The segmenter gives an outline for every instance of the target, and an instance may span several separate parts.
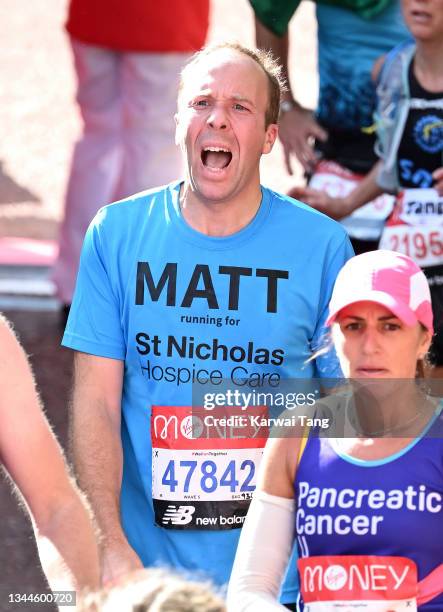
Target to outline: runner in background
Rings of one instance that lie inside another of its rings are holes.
[[[412,257],[423,269],[430,284],[436,331],[430,354],[433,365],[432,375],[443,379],[443,0],[402,0],[403,12],[407,25],[415,39],[415,44],[406,44],[392,50],[386,57],[379,76],[377,118],[377,152],[380,160],[364,181],[344,198],[331,198],[324,194],[308,188],[299,192],[299,198],[334,218],[340,218],[343,210],[351,211],[359,209],[368,201],[384,192],[397,193],[396,204],[385,226],[380,243],[381,248],[396,250]]]
[[[303,441],[303,428],[289,430],[282,427],[266,446],[260,482],[242,531],[228,593],[228,609],[234,612],[270,612],[284,609],[277,601],[277,595],[295,532],[299,550],[300,584],[306,611],[339,609],[350,611],[413,610],[440,612],[443,607],[443,402],[429,395],[416,378],[431,340],[433,325],[429,288],[425,276],[411,259],[398,253],[380,250],[359,255],[345,264],[337,278],[331,301],[328,322],[344,375],[350,379],[350,392],[338,393],[318,402],[315,414],[329,414],[328,425],[311,429]]]
[[[59,255],[53,272],[58,296],[64,306],[64,320],[72,300],[81,248],[87,227],[100,206],[172,180],[183,173],[181,154],[174,142],[176,99],[180,71],[192,54],[204,45],[209,24],[209,0],[173,0],[169,2],[148,2],[144,0],[70,0],[66,27],[70,40],[78,83],[77,100],[83,123],[83,132],[74,149],[67,188],[64,217],[59,235]]]
[[[96,537],[87,504],[70,476],[60,447],[56,440],[44,415],[35,387],[33,376],[25,354],[7,321],[0,314],[0,461],[23,497],[24,505],[30,514],[42,567],[52,590],[93,589],[99,585],[99,567]]]
[[[319,100],[315,115],[298,104],[290,87],[283,97],[279,127],[279,134],[284,150],[287,168],[291,174],[291,156],[295,155],[303,166],[312,187],[324,190],[333,196],[346,195],[370,170],[376,161],[374,151],[373,113],[375,106],[375,90],[371,77],[372,66],[377,58],[408,37],[401,15],[398,0],[343,0],[334,3],[320,0],[316,5],[318,50]],[[281,61],[289,86],[288,55],[289,40],[288,23],[301,0],[250,0],[256,15],[256,35],[258,47],[268,49]],[[392,197],[383,195],[354,214],[341,219],[351,239],[356,254],[377,248],[384,221],[392,209]],[[298,190],[293,190],[288,195],[298,198]]]

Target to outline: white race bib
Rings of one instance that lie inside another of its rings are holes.
[[[377,240],[381,233],[385,220],[392,211],[394,199],[391,195],[383,194],[371,202],[358,209],[351,215],[342,219],[341,222],[346,228],[351,237],[369,240]],[[353,190],[364,177],[354,173],[334,162],[321,160],[318,164],[309,183],[310,187],[325,192],[332,197],[345,197]]]
[[[443,200],[434,189],[407,189],[400,193],[397,199],[394,210],[385,227],[380,242],[379,248],[400,252],[411,257],[421,267],[443,265]]]
[[[165,529],[222,530],[242,527],[256,484],[257,473],[266,439],[249,437],[235,438],[228,432],[221,432],[221,437],[215,437],[206,429],[203,418],[193,415],[191,407],[152,406],[151,423],[152,453],[152,492],[156,523]]]
[[[398,214],[400,219],[409,225],[422,227],[426,226],[430,228],[442,228],[443,224],[443,197],[439,195],[435,189],[406,189],[399,194],[396,205],[399,209]]]

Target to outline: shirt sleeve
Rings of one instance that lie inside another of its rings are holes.
[[[251,5],[258,20],[267,28],[277,36],[281,37],[286,33],[290,21],[301,0],[250,0]]]
[[[317,325],[311,343],[311,349],[314,354],[331,344],[330,348],[316,358],[316,376],[323,378],[341,378],[342,374],[339,362],[332,344],[329,340],[329,333],[328,329],[325,325],[329,310],[329,304],[337,275],[347,260],[354,256],[354,252],[349,239],[345,233],[338,247],[325,265],[322,281],[321,296],[321,301],[319,305]]]
[[[81,255],[75,293],[62,343],[63,346],[94,355],[123,360],[125,359],[126,347],[121,321],[120,306],[120,299],[117,291],[111,280],[111,274],[116,275],[116,268],[111,266],[110,261],[116,259],[112,255],[112,244],[107,243],[106,237],[107,223],[107,211],[105,207],[100,211],[92,222],[86,233]]]

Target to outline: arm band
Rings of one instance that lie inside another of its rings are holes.
[[[295,504],[293,500],[268,494],[263,491],[257,491],[250,506],[242,531],[228,589],[228,612],[251,612],[259,610],[263,612],[275,612],[287,609],[277,602],[282,580],[292,548],[294,533],[294,516]]]

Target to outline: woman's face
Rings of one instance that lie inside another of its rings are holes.
[[[407,326],[390,311],[385,307],[373,302],[366,301],[353,304],[340,311],[332,330],[333,340],[344,375],[349,378],[377,378],[402,379],[415,377],[417,360],[424,357],[429,347],[431,339],[431,334],[423,329],[418,322],[413,326]]]
[[[405,21],[408,28],[413,36],[418,40],[427,41],[440,40],[443,35],[443,0],[402,0],[402,8]]]

